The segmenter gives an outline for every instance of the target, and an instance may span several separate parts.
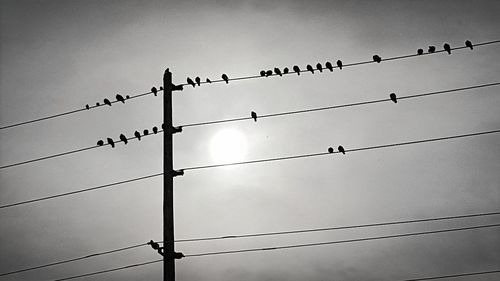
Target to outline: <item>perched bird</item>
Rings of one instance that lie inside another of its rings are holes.
[[[266,71],[265,70],[261,70],[260,72],[260,76],[264,77],[265,75],[266,77]]]
[[[331,63],[332,62],[326,62],[325,67],[331,71],[332,72],[333,71],[333,67]]]
[[[282,73],[280,69],[276,67],[275,66],[274,71],[275,73],[281,77],[282,77]]]
[[[158,133],[158,129],[155,125],[152,129],[153,133],[156,134]]]
[[[136,132],[135,130],[134,135],[140,142],[141,138],[141,134],[137,131]]]
[[[391,93],[390,95],[390,99],[395,103],[397,103],[397,97],[395,93]]]
[[[126,95],[126,99],[130,99],[130,96],[128,95]]]
[[[119,139],[125,143],[123,144],[127,144],[128,142],[128,141],[125,135],[124,134],[120,134],[119,138],[121,138]]]
[[[422,51],[424,50],[420,48],[417,50],[417,54],[420,55],[422,55],[424,51]]]
[[[104,100],[104,104],[106,104],[110,106],[111,106],[111,102],[106,98]]]
[[[446,42],[443,46],[445,51],[450,55],[451,55],[451,48],[449,44],[447,43]]]
[[[312,66],[308,64],[306,67],[306,69],[312,73],[313,74],[314,74],[314,70]]]
[[[335,150],[331,147],[329,147],[328,150],[329,153],[333,153],[334,151]]]
[[[222,78],[226,83],[227,85],[229,80],[229,79],[227,75],[226,74],[222,74],[221,78],[222,76]]]
[[[208,83],[212,83],[212,81],[208,78],[206,78],[206,82]]]
[[[296,72],[299,76],[301,71],[300,68],[296,65],[294,66],[293,67],[294,72]]]
[[[321,73],[323,70],[323,68],[321,63],[317,63],[316,67]]]
[[[289,72],[288,66],[287,68],[286,66],[283,70],[283,74],[288,74]]]
[[[143,134],[144,135],[149,135],[149,133],[148,129],[144,129]]]
[[[201,85],[201,81],[200,77],[196,77],[195,80],[197,85],[200,86]]]
[[[98,142],[97,140],[97,145],[99,146],[103,146],[104,144],[103,140],[99,140]]]
[[[376,55],[373,56],[373,61],[378,62],[376,63],[380,63],[382,59],[381,58],[380,56]]]
[[[268,70],[267,72],[266,70],[266,77],[272,76],[273,73],[272,70]]]
[[[96,102],[96,106],[100,106],[100,103],[98,102]]]
[[[87,103],[85,107],[88,111],[90,108],[89,103],[88,105]]]
[[[162,85],[161,87],[160,85],[159,89],[160,91],[164,90]]]
[[[173,254],[174,259],[180,259],[185,257],[185,255],[181,252],[174,252],[174,256]]]
[[[434,53],[436,49],[436,47],[434,46],[429,46],[428,51],[430,53]]]
[[[121,102],[124,103],[125,103],[125,100],[123,96],[119,94],[116,95],[116,100]]]
[[[337,60],[337,62],[336,62],[338,67],[339,67],[340,70],[342,70],[342,61],[341,60]]]
[[[338,146],[338,148],[339,152],[340,152],[345,155],[345,148],[344,150],[343,146]]]
[[[147,244],[151,246],[154,250],[159,250],[160,248],[159,244],[158,243],[153,241],[154,240],[150,240]]]
[[[110,144],[113,149],[115,146],[113,139],[112,139],[108,137],[107,140],[107,144],[108,142],[109,146]]]
[[[257,113],[253,111],[251,113],[251,118],[253,118],[256,123],[257,121]]]
[[[151,90],[151,92],[155,95],[153,96],[157,96],[157,93],[158,91],[156,87],[152,87]]]
[[[193,88],[194,88],[196,84],[195,83],[192,79],[188,77],[187,80],[187,82],[190,86],[191,84]]]
[[[468,47],[472,50],[473,50],[473,45],[471,41],[467,40],[465,42],[465,46]]]

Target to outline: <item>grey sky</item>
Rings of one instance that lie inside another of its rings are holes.
[[[231,77],[255,75],[262,69],[336,61],[353,62],[371,59],[373,53],[385,57],[414,53],[416,49],[447,42],[452,46],[500,39],[500,1],[34,1],[0,1],[0,6],[0,124],[4,125],[78,108],[117,94],[139,94],[160,85],[165,68],[170,67],[175,83],[185,83],[186,76],[218,79],[223,72]],[[175,179],[175,223],[177,239],[331,226],[496,211],[500,205],[500,136],[492,135],[444,142],[272,163],[186,172],[186,176]],[[500,128],[498,87],[454,94],[292,116],[185,129],[175,140],[174,168],[216,163],[209,150],[212,137],[223,128],[236,128],[244,134],[249,145],[245,160],[327,151],[328,146],[358,147],[496,129]],[[495,82],[500,78],[499,44],[455,52],[336,70],[331,74],[293,76],[189,87],[174,96],[174,124],[249,116],[251,110],[261,114],[384,98],[391,92],[403,95]],[[496,269],[500,267],[500,229],[494,228],[467,232],[258,253],[186,259],[176,262],[177,280],[395,280],[424,276]],[[157,178],[83,194],[0,210],[0,273],[161,238],[162,180]],[[162,172],[162,137],[156,136],[113,149],[107,147],[0,171],[0,205]],[[162,98],[150,96],[121,104],[0,131],[0,165],[94,145],[98,140],[162,124]],[[497,217],[452,222],[332,232],[292,236],[176,245],[177,250],[188,254],[201,252],[335,240],[499,222]],[[4,277],[0,280],[48,280],[156,259],[158,255],[149,248],[139,249],[56,267]],[[95,277],[88,280],[160,280],[162,265],[156,264]],[[494,280],[498,275],[460,279],[465,280]]]

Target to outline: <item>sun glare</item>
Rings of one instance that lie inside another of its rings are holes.
[[[245,157],[247,149],[247,144],[245,136],[243,133],[236,129],[229,128],[217,132],[212,139],[210,147],[212,157],[216,163],[228,163],[242,161]]]

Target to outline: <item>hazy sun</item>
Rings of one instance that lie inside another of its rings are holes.
[[[245,135],[237,129],[229,128],[221,130],[215,134],[211,141],[210,148],[212,157],[216,163],[228,163],[242,161],[245,157],[247,149],[247,144]]]

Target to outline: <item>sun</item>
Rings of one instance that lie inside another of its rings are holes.
[[[247,143],[245,135],[240,131],[236,129],[232,128],[228,128],[219,131],[214,135],[211,141],[210,147],[211,155],[213,159],[216,163],[229,163],[241,161],[245,158],[247,150]]]

